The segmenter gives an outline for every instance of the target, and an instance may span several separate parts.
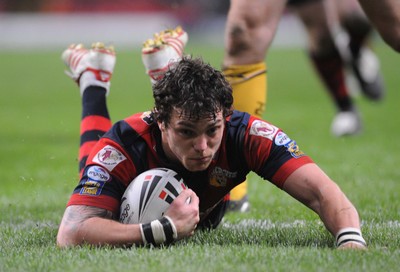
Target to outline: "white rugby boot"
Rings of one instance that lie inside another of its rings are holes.
[[[188,41],[188,34],[179,26],[174,29],[168,29],[155,34],[152,39],[149,39],[144,42],[142,49],[142,60],[146,70],[146,72],[149,76],[152,83],[153,84],[162,78],[171,66],[182,58],[185,46]]]
[[[108,95],[110,87],[110,80],[112,76],[116,61],[115,49],[111,46],[107,47],[101,42],[96,43],[93,43],[90,49],[85,48],[82,44],[72,44],[63,52],[61,57],[63,61],[68,68],[69,69],[64,72],[75,81],[80,86],[81,94],[82,95],[84,90],[89,86],[94,85],[104,87],[106,90]],[[90,73],[84,73],[86,72],[92,72]]]
[[[351,66],[353,70],[355,76],[358,81],[361,90],[364,95],[369,99],[377,101],[383,99],[385,92],[383,77],[380,71],[380,65],[378,57],[367,47],[364,47],[360,49],[358,56],[354,57],[351,62]]]
[[[357,111],[353,110],[354,111],[341,111],[337,113],[332,122],[331,127],[331,133],[337,137],[356,135],[362,132],[362,122],[360,117]]]

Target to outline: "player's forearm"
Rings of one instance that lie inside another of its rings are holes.
[[[323,200],[319,214],[322,220],[329,231],[334,235],[341,229],[349,227],[356,228],[360,229],[360,223],[358,213],[357,211],[350,201],[340,192],[334,193],[327,199]]]
[[[333,191],[331,196],[327,199],[326,199],[321,207],[319,214],[326,227],[334,236],[336,240],[336,246],[339,248],[366,248],[366,243],[361,233],[359,216],[357,210],[353,205],[338,188],[337,191]]]
[[[328,230],[336,237],[344,231],[346,232],[339,239],[341,243],[343,236],[347,242],[348,238],[355,239],[360,238],[359,240],[363,241],[360,230],[360,223],[357,211],[351,202],[347,198],[338,186],[315,164],[306,164],[298,169],[289,176],[284,184],[283,189],[318,214]],[[350,245],[349,241],[346,245]]]
[[[80,238],[82,242],[89,244],[96,245],[104,245],[125,246],[129,246],[133,244],[142,244],[142,239],[140,231],[140,224],[123,224],[113,220],[96,217],[87,220],[83,223],[80,229],[77,234]]]
[[[84,243],[95,245],[103,245],[128,246],[135,243],[138,244],[142,243],[142,239],[139,225],[125,225],[111,219],[111,213],[105,210],[93,207],[83,206],[70,206],[65,211],[59,230],[57,237],[57,243],[59,247],[68,247],[80,245]]]
[[[359,227],[359,218],[356,210],[352,204],[343,193],[336,183],[335,183],[315,164],[306,164],[298,169],[289,176],[285,182],[283,189],[295,198],[303,203],[318,214],[330,232],[335,235],[341,228],[348,227]]]

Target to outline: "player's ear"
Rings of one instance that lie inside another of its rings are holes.
[[[160,131],[164,132],[166,127],[164,122],[158,122],[158,126],[160,130]]]

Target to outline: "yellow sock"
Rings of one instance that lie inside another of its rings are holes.
[[[247,195],[248,189],[248,184],[247,180],[238,185],[230,191],[230,199],[231,201],[235,201],[239,202],[241,200]]]
[[[225,76],[230,83],[233,89],[234,107],[237,110],[247,112],[258,117],[262,117],[267,100],[267,83],[266,64],[263,62],[260,63],[247,65],[236,65],[228,67],[224,70]]]
[[[258,117],[262,117],[267,100],[267,73],[266,75],[267,65],[263,62],[247,65],[235,65],[227,67],[224,70],[225,76],[230,83],[233,89],[234,107],[237,110],[247,112]],[[230,195],[231,201],[239,201],[247,195],[248,187],[247,180],[242,183],[231,190]]]

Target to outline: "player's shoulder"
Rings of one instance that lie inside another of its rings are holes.
[[[124,119],[124,123],[125,122],[130,126],[133,128],[142,128],[144,129],[149,127],[153,124],[155,123],[154,115],[153,112],[149,111],[144,111],[146,112],[142,112],[134,114]]]
[[[226,119],[228,128],[236,128],[240,127],[247,126],[251,117],[251,115],[245,112],[237,111],[239,110],[234,110],[232,114]]]
[[[255,136],[260,136],[272,140],[277,134],[281,129],[267,121],[259,118],[246,112],[234,111],[230,117],[227,122],[228,134],[244,135]]]
[[[126,118],[115,123],[111,129],[104,135],[105,138],[109,138],[119,143],[123,142],[125,144],[132,144],[136,141],[140,139],[150,139],[155,122],[153,116],[152,112],[148,111],[134,114]]]
[[[227,124],[228,128],[238,128],[240,127],[251,130],[251,128],[264,127],[269,127],[278,129],[278,128],[269,122],[258,117],[245,112],[234,110],[232,115],[227,118]]]
[[[124,133],[142,135],[148,134],[151,130],[154,124],[156,123],[152,112],[151,111],[147,111],[145,112],[137,113],[130,116],[121,121],[116,123],[117,129],[118,129],[120,133]]]

